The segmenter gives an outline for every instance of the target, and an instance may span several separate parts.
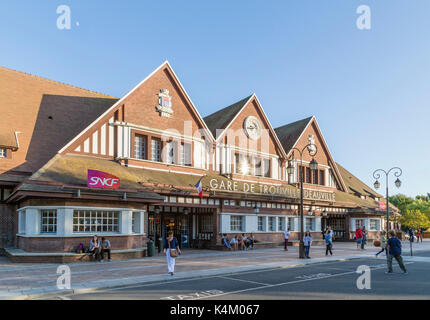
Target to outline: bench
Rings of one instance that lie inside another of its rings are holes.
[[[21,249],[13,248],[5,248],[5,254],[11,262],[38,263],[64,263],[83,262],[87,262],[91,261],[89,253],[61,252],[50,252],[46,253],[34,252],[27,252]],[[111,256],[112,260],[121,260],[141,258],[146,256],[147,252],[147,247],[141,247],[143,248],[129,249],[115,250],[111,250]]]
[[[261,248],[272,248],[278,246],[278,244],[274,242],[266,242],[260,241],[258,242],[254,242],[254,249]],[[208,248],[210,249],[224,251],[230,251],[227,247],[220,243],[215,244],[217,245],[212,245]],[[240,249],[236,250],[239,251],[240,251]]]

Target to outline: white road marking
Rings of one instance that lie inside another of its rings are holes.
[[[198,281],[220,277],[221,276],[215,275],[211,276],[207,276],[195,278],[188,278],[168,281],[162,282],[158,282],[142,284],[138,284],[131,286],[126,286],[101,290],[96,290],[98,291],[90,294],[94,294],[105,293],[113,291],[124,290],[146,287],[152,286],[169,285],[177,283],[185,282]],[[307,265],[295,265],[282,267],[278,267],[259,270],[255,270],[242,272],[238,273],[233,273],[230,275],[242,275],[246,274],[267,272],[268,271],[281,270],[284,268],[313,267],[319,265],[323,267],[327,265],[336,264],[342,261],[350,261],[350,259],[344,259],[335,261],[318,263]],[[255,290],[261,288],[274,286],[278,286],[291,283],[286,281],[286,283],[276,284],[275,285],[265,284],[261,287],[250,288],[249,290]],[[386,268],[386,264],[379,264],[371,267],[371,269],[377,269]],[[64,297],[82,295],[89,294],[87,293],[77,293],[75,294],[70,294],[64,295]],[[304,280],[300,280],[291,282],[292,283],[307,281],[312,280],[318,280],[316,279],[308,279]],[[222,295],[235,293],[237,292],[233,291],[222,294]],[[355,273],[355,271],[343,273],[346,274]],[[413,263],[414,262],[405,262],[405,265]],[[342,275],[342,274],[331,275],[333,276]]]
[[[224,276],[219,276],[216,278],[220,278],[228,280],[232,280],[244,282],[255,284],[262,285],[269,285],[269,284],[258,282],[250,280],[247,280],[235,278]]]
[[[349,271],[351,272],[346,272],[332,275],[328,275],[324,277],[307,279],[304,279],[292,281],[276,284],[269,285],[265,285],[258,287],[239,290],[224,293],[212,296],[212,297],[216,297],[234,294],[246,292],[256,290],[281,286],[291,284],[299,283],[318,280],[336,277],[350,274],[354,274],[357,272],[355,271]],[[380,266],[382,267],[370,268],[373,270],[387,268],[386,264],[384,267]],[[199,300],[205,298],[197,298],[193,300]],[[409,263],[404,263],[407,264],[411,264]]]
[[[421,262],[425,262],[429,263],[430,261],[430,257],[411,256],[403,256],[403,260],[406,261]]]

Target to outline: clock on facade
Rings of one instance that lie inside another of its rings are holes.
[[[253,116],[248,116],[244,121],[244,125],[243,123],[245,133],[249,138],[254,140],[258,139],[261,135],[262,131],[262,128],[260,122],[257,118]]]

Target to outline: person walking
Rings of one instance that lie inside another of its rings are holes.
[[[331,256],[333,255],[332,250],[333,233],[329,227],[325,235],[326,251],[326,257],[328,254],[329,251]]]
[[[423,241],[423,235],[424,231],[423,228],[420,228],[420,238],[421,244]]]
[[[409,240],[412,242],[414,242],[414,232],[412,228],[410,226],[408,230]]]
[[[403,260],[401,254],[402,253],[401,248],[401,242],[396,236],[395,232],[392,229],[389,233],[390,237],[388,241],[387,242],[387,248],[388,254],[387,261],[388,269],[387,274],[393,273],[392,261],[394,257],[395,258],[404,274],[407,274],[407,271],[404,265]]]
[[[357,245],[357,249],[359,249],[363,239],[363,234],[361,228],[358,227],[356,230],[355,234]]]
[[[364,250],[365,250],[365,246],[367,242],[367,231],[365,227],[366,226],[362,226],[362,234],[361,249]]]
[[[284,250],[287,251],[288,251],[288,242],[290,234],[290,228],[289,228],[285,231],[284,232]]]
[[[420,241],[420,239],[422,243],[421,236],[421,230],[419,227],[417,230],[417,243],[421,242]]]
[[[306,232],[303,239],[305,250],[305,256],[306,258],[310,258],[309,254],[311,243],[312,245],[312,239],[310,231],[306,231]]]
[[[387,249],[387,236],[385,235],[385,231],[382,232],[381,241],[381,249],[378,253],[377,252],[375,256],[378,257],[379,254],[385,251],[387,256],[388,256]]]
[[[167,258],[168,272],[169,274],[173,276],[174,275],[175,261],[176,258],[181,252],[177,238],[173,236],[173,231],[169,231],[168,233],[168,237],[164,239],[164,243],[163,248]]]

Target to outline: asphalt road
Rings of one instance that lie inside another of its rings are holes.
[[[249,300],[304,299],[430,299],[430,252],[418,252],[416,256],[417,261],[407,261],[406,266],[409,272],[405,275],[401,273],[397,263],[393,260],[394,274],[385,274],[386,269],[386,259],[381,255],[379,259],[367,258],[343,261],[322,263],[297,267],[278,268],[241,273],[192,279],[172,280],[168,282],[148,284],[122,288],[106,290],[93,293],[64,296],[55,298],[66,300],[107,300],[111,299],[128,300],[182,300],[227,299]],[[361,275],[356,272],[358,267],[364,265],[370,267],[370,289],[358,289],[357,280]]]

